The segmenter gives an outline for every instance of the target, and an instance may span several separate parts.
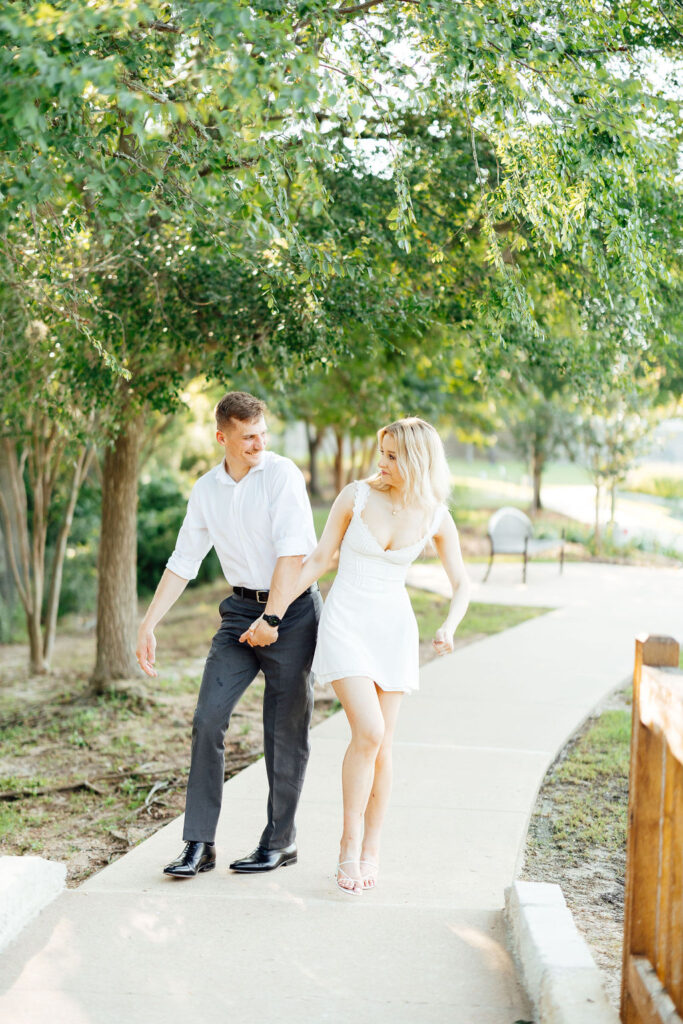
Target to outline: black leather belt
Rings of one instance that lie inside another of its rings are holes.
[[[233,593],[240,598],[252,600],[264,605],[268,602],[269,590],[255,590],[238,586],[233,587]],[[314,583],[305,591],[300,596],[307,593],[312,593],[318,590],[318,584]]]

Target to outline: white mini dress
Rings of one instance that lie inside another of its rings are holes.
[[[356,491],[352,517],[341,543],[338,572],[325,602],[319,624],[317,644],[312,667],[317,683],[322,684],[350,676],[370,677],[382,690],[410,692],[419,688],[419,637],[417,624],[405,585],[407,570],[437,530],[446,507],[440,504],[435,511],[428,533],[412,545],[397,549],[383,550],[362,517],[370,489],[368,482],[360,481],[355,484]]]

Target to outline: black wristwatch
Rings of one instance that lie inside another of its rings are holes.
[[[272,614],[268,614],[264,613],[261,618],[270,626],[276,628],[280,625],[282,620],[279,616]]]

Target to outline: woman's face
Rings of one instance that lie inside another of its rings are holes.
[[[392,487],[402,487],[403,480],[398,468],[397,457],[397,448],[395,439],[391,434],[385,433],[380,444],[379,450],[378,467],[383,482]]]

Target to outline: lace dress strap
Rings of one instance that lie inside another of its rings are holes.
[[[353,511],[354,516],[360,516],[366,504],[370,488],[367,481],[354,481],[355,497]]]

